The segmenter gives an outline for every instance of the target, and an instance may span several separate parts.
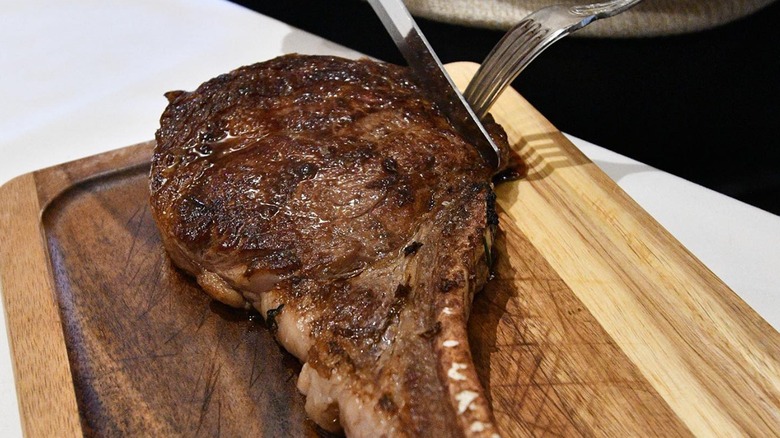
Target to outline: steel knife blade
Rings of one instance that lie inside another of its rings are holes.
[[[460,134],[477,148],[482,157],[496,170],[500,164],[499,149],[448,74],[438,57],[401,0],[368,0],[370,4],[407,62],[417,83],[422,87],[427,97],[437,104]]]

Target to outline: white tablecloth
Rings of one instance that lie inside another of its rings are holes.
[[[158,118],[166,103],[162,93],[175,89],[194,89],[199,83],[233,68],[292,52],[326,54],[356,57],[360,54],[225,1],[213,0],[70,0],[66,2],[50,0],[10,0],[3,3],[0,26],[0,184],[20,175],[40,168],[149,140],[158,126]],[[631,160],[574,137],[572,141],[612,177],[652,215],[776,328],[780,323],[780,218]],[[0,437],[21,436],[4,316],[0,326]]]

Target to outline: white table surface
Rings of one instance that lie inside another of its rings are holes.
[[[165,103],[163,92],[176,89],[191,90],[205,80],[240,66],[292,52],[360,57],[358,53],[233,4],[218,0],[5,0],[0,17],[0,184],[30,171],[152,139]],[[776,328],[780,327],[780,218],[574,137],[572,141],[740,296]],[[21,431],[4,315],[0,327],[0,437],[21,436]]]

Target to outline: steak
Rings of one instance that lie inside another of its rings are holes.
[[[354,61],[332,57],[289,55],[238,69],[206,82],[193,92],[167,92],[169,104],[162,115],[150,174],[151,207],[165,247],[175,264],[195,277],[199,285],[215,299],[234,307],[258,309],[282,346],[304,363],[297,386],[306,397],[306,412],[323,429],[353,436],[493,436],[493,416],[471,360],[466,328],[472,298],[489,278],[490,250],[497,224],[491,180],[494,170],[487,167],[475,148],[458,135],[432,102],[425,99],[405,68],[367,60]],[[499,125],[489,121],[488,129],[507,154],[506,137]]]

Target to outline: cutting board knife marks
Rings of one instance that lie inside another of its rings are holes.
[[[752,411],[752,405],[725,394],[761,393],[777,402],[777,367],[776,358],[771,357],[772,348],[750,348],[742,341],[760,336],[764,340],[777,339],[777,333],[770,327],[765,331],[755,331],[754,312],[744,305],[740,313],[727,310],[738,298],[650,218],[639,218],[633,213],[639,210],[624,207],[634,203],[610,181],[591,163],[578,166],[547,166],[553,173],[499,189],[499,201],[508,211],[512,221],[535,230],[533,245],[543,252],[555,271],[562,276],[615,339],[672,406],[697,433],[716,433],[727,430],[729,434],[766,434],[780,418],[769,411]],[[736,370],[740,363],[749,365],[740,370],[747,379],[725,379],[727,369]],[[696,403],[683,403],[669,394],[696,393]],[[703,420],[715,412],[721,413],[718,423]],[[560,142],[561,154],[566,154],[568,143]],[[643,343],[626,343],[627,339],[641,339]],[[553,239],[568,242],[565,246],[553,243]],[[724,321],[722,325],[712,325],[712,321]]]
[[[780,335],[692,255],[546,120],[513,90],[508,89],[492,110],[496,120],[505,127],[510,140],[529,164],[529,176],[525,180],[499,188],[499,202],[513,222],[529,232],[530,241],[557,274],[563,279],[601,325],[690,429],[700,435],[772,435],[780,428]],[[458,64],[455,70],[462,83],[466,83],[476,65]]]
[[[282,432],[310,436],[317,433],[313,425],[305,420],[301,397],[295,388],[293,377],[297,372],[261,323],[249,321],[249,314],[225,309],[213,304],[191,280],[172,267],[162,249],[156,229],[146,209],[148,194],[145,168],[133,172],[118,172],[77,184],[53,200],[44,215],[44,222],[56,271],[56,283],[82,419],[88,434],[105,435],[217,435],[255,434],[259,436],[277,436]]]
[[[666,435],[685,436],[691,433],[603,329],[571,290],[530,244],[522,232],[501,212],[502,237],[497,240],[496,277],[476,299],[470,323],[470,341],[481,378],[488,389],[500,429],[510,436],[553,434],[567,436],[625,436],[640,429],[647,435]]]

